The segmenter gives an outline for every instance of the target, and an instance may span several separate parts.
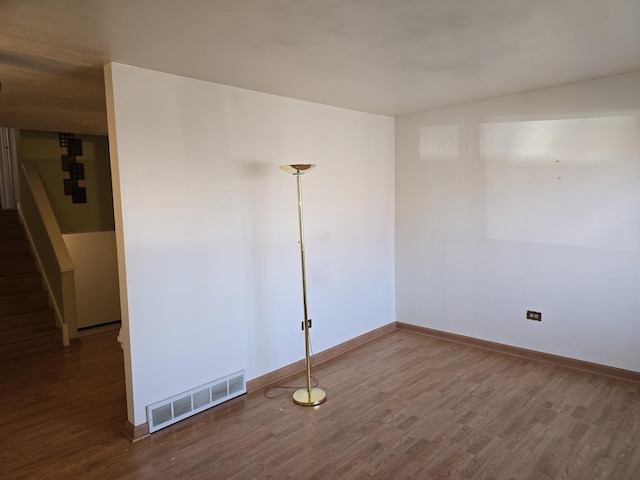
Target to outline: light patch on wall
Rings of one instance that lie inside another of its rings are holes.
[[[449,160],[458,158],[459,154],[459,134],[457,125],[437,125],[433,126],[425,126],[420,128],[420,159],[426,161]]]
[[[569,162],[581,166],[587,163],[618,162],[638,155],[640,139],[638,135],[638,117],[633,114],[623,116],[607,116],[588,118],[562,119],[484,123],[480,124],[480,152],[483,159],[503,158],[510,162],[542,164],[551,161]]]
[[[488,238],[501,240],[542,243],[611,250],[636,251],[640,250],[640,129],[637,115],[595,117],[591,118],[483,123],[479,130],[479,148],[486,174],[486,230]]]

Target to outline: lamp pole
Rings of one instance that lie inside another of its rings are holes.
[[[304,241],[303,214],[302,199],[301,178],[304,173],[315,167],[313,164],[294,164],[279,167],[284,171],[296,176],[298,213],[299,241],[301,266],[303,301],[303,327],[305,342],[306,389],[300,389],[294,392],[293,397],[294,403],[305,406],[314,406],[323,403],[326,399],[326,393],[320,388],[312,387],[311,382],[310,343],[309,329],[311,325],[311,321],[308,317],[306,285],[306,271]]]

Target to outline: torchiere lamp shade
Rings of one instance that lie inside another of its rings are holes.
[[[293,164],[291,165],[284,165],[280,167],[284,172],[295,175],[301,175],[313,169],[317,165],[313,164]]]

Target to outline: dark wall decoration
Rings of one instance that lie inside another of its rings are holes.
[[[82,163],[71,163],[70,166],[69,171],[70,177],[71,179],[80,180],[85,178],[84,171],[84,164]]]
[[[84,187],[77,187],[72,189],[72,202],[75,203],[87,203],[86,192],[86,188]]]
[[[71,164],[76,162],[76,157],[71,155],[61,155],[62,163],[62,170],[64,171],[68,171],[70,170],[70,166]]]
[[[78,188],[78,181],[74,179],[64,179],[64,194],[68,196],[72,195],[74,189]]]
[[[78,180],[84,180],[85,176],[84,169],[84,164],[77,162],[77,157],[83,156],[82,142],[80,139],[76,139],[74,133],[59,132],[59,143],[61,147],[67,147],[67,154],[61,155],[62,171],[69,171],[69,178],[64,180],[64,194],[71,196],[72,203],[87,203],[86,187],[78,185]]]
[[[67,147],[70,139],[74,139],[74,134],[72,133],[63,132],[59,132],[60,146],[63,147]]]
[[[82,144],[81,140],[77,139],[69,139],[68,142],[67,146],[68,154],[70,155],[77,156],[81,156],[83,155]]]

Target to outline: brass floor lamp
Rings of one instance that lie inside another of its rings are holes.
[[[311,386],[310,344],[309,329],[311,325],[311,321],[308,317],[307,306],[305,258],[303,222],[301,182],[302,175],[315,167],[315,164],[294,164],[279,167],[285,172],[296,176],[297,184],[298,220],[300,253],[302,277],[303,305],[303,326],[305,341],[306,386],[306,389],[300,389],[294,392],[293,397],[294,403],[305,406],[314,406],[323,403],[326,399],[326,394],[322,389]]]

